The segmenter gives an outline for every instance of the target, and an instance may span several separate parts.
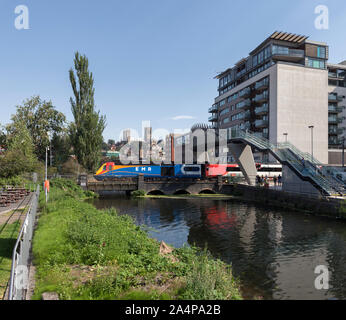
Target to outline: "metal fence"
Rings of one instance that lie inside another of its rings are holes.
[[[31,202],[24,221],[15,245],[13,250],[11,274],[9,287],[8,300],[25,300],[27,289],[28,291],[29,279],[29,275],[30,253],[32,241],[33,231],[34,229],[40,191],[40,186],[38,185],[35,193],[32,198]]]

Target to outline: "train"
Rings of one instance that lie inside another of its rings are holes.
[[[213,178],[218,176],[231,177],[242,177],[243,175],[240,168],[237,164],[219,164],[193,165],[189,164],[169,165],[147,165],[143,164],[137,165],[118,165],[112,162],[107,162],[100,167],[94,176],[97,181],[109,180],[113,178],[118,178],[135,177],[141,174],[145,177],[160,178],[196,178],[194,179],[203,178]],[[265,176],[269,178],[282,174],[282,166],[279,164],[264,164],[256,163],[257,173],[261,176]]]

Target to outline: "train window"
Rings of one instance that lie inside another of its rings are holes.
[[[236,166],[238,167],[227,167],[227,170],[225,171],[230,172],[240,172],[241,171],[240,167]]]
[[[185,167],[184,170],[186,172],[198,172],[200,171],[200,167]]]
[[[107,169],[107,165],[104,165],[103,169],[101,170],[106,171]]]
[[[164,177],[168,177],[166,176],[172,177],[170,176],[175,176],[174,167],[161,167],[161,176]]]

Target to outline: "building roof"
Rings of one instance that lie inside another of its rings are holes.
[[[257,51],[259,49],[264,46],[269,42],[272,40],[277,40],[289,42],[297,44],[300,44],[304,42],[308,39],[308,36],[300,35],[279,31],[275,31],[273,34],[266,39],[258,46],[252,51],[250,52],[250,56],[251,55]]]
[[[285,41],[288,42],[298,44],[304,43],[308,38],[308,36],[300,35],[280,31],[276,31],[267,38],[258,46],[253,50],[249,54],[252,55],[261,48],[263,47],[269,42],[273,40]],[[217,73],[219,74],[213,78],[218,79],[220,79],[221,78],[230,71],[233,69],[229,68],[224,71],[219,73]],[[238,66],[245,62],[246,62],[247,58],[243,58],[234,65]]]

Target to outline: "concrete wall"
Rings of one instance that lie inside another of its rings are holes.
[[[314,128],[314,155],[320,162],[328,164],[328,71],[303,67],[299,67],[292,65],[279,63],[276,65],[277,71],[277,100],[275,109],[275,100],[271,102],[271,111],[274,111],[271,119],[277,126],[277,142],[283,142],[286,140],[282,133],[288,133],[288,141],[302,151],[311,153],[311,131],[308,127],[313,124]],[[275,124],[271,125],[275,128]]]
[[[303,181],[288,167],[284,165],[283,164],[282,173],[282,191],[297,194],[304,196],[315,198],[320,197],[321,195],[320,191],[314,187],[311,183],[307,181]]]

